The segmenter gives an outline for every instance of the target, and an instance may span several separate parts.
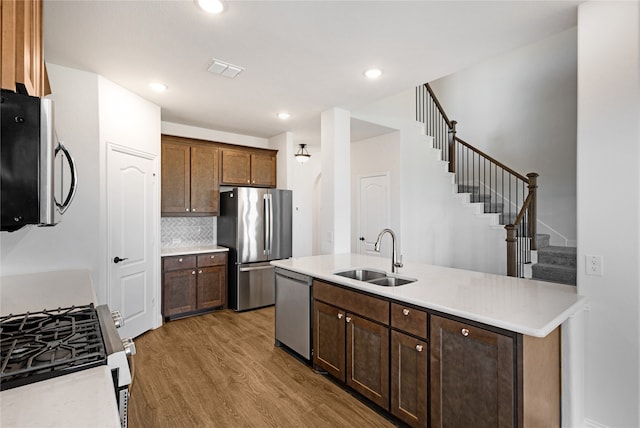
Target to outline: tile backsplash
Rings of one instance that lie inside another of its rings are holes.
[[[171,248],[190,247],[206,245],[213,245],[217,244],[217,217],[161,217],[161,248]]]

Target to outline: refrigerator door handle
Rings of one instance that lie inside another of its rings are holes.
[[[267,194],[269,203],[269,212],[268,221],[269,237],[268,246],[267,251],[268,249],[268,255],[271,255],[273,252],[273,205],[272,194],[268,193],[270,194]]]
[[[271,230],[270,223],[271,214],[270,195],[268,194],[263,195],[264,201],[264,217],[263,215],[264,221],[264,247],[263,254],[267,256],[270,252],[271,246],[271,238],[270,234]]]
[[[265,265],[267,266],[250,267],[244,268],[240,268],[239,271],[242,272],[246,272],[257,271],[261,270],[274,269],[274,267],[270,265]]]

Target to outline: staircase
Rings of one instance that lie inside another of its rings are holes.
[[[533,172],[523,175],[517,172],[457,137],[456,132],[457,122],[449,119],[428,83],[416,88],[416,120],[423,123],[427,134],[433,137],[433,148],[441,150],[442,160],[448,163],[448,171],[454,174],[458,193],[469,194],[469,202],[483,205],[485,213],[498,214],[498,223],[505,226],[507,247],[507,276],[528,277],[539,280],[576,285],[576,249],[571,247],[549,246],[549,235],[537,235],[537,205],[536,198],[538,174]]]
[[[539,233],[538,238],[537,263],[532,263],[532,278],[538,280],[558,283],[570,285],[576,285],[577,267],[577,262],[576,247],[553,246],[549,245],[549,235],[540,235]],[[535,256],[531,258],[535,259]]]

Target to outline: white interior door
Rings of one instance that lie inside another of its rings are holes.
[[[374,248],[376,239],[381,230],[390,226],[389,173],[382,173],[380,174],[361,176],[359,179],[359,207],[358,211],[359,215],[358,234],[358,251],[362,254],[390,256],[392,252],[390,248],[381,247],[381,253],[375,253]]]
[[[108,149],[107,165],[108,221],[108,238],[109,276],[108,303],[111,310],[119,310],[124,318],[124,326],[119,329],[121,337],[135,337],[154,327],[154,321],[157,281],[157,266],[156,247],[160,241],[155,235],[157,220],[156,209],[157,187],[154,156],[129,150],[115,145],[110,145]]]

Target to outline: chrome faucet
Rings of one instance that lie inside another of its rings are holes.
[[[390,234],[392,238],[392,244],[393,248],[392,253],[392,270],[391,268],[392,273],[397,273],[397,268],[403,267],[401,260],[397,260],[397,256],[396,237],[394,233],[391,229],[385,228],[379,234],[375,243],[374,247],[374,251],[380,252],[380,245],[382,236],[386,233]]]

